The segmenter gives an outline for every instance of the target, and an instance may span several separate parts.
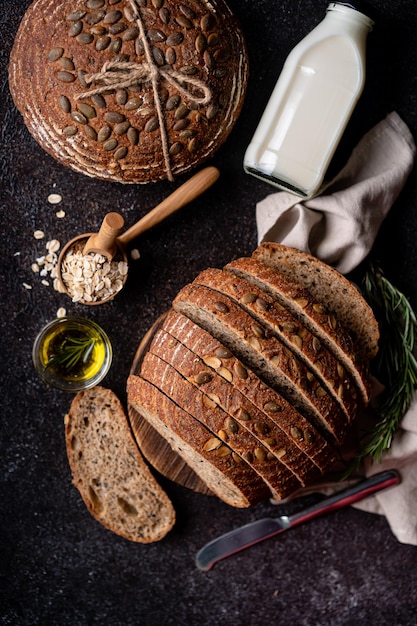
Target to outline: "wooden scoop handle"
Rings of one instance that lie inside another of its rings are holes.
[[[83,252],[84,255],[91,253],[97,253],[105,256],[108,260],[112,260],[117,251],[117,239],[124,225],[124,220],[123,216],[115,212],[111,212],[106,214],[102,222],[99,232],[90,236],[85,245]]]
[[[193,200],[213,185],[219,176],[219,170],[211,166],[205,168],[193,176],[178,188],[135,224],[122,234],[117,240],[124,245],[132,240],[141,234],[159,223],[167,217]]]

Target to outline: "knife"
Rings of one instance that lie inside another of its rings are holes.
[[[359,501],[376,492],[400,483],[400,476],[396,470],[387,470],[362,481],[299,512],[291,515],[283,515],[277,518],[264,518],[247,524],[220,536],[209,542],[199,550],[196,556],[196,566],[203,571],[209,571],[215,563],[251,546],[285,531],[309,520],[340,509]]]

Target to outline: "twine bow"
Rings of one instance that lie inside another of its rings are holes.
[[[99,72],[85,75],[84,79],[88,85],[94,84],[98,86],[78,95],[76,99],[83,99],[112,90],[128,88],[134,85],[143,85],[151,83],[154,95],[154,99],[158,117],[164,158],[168,179],[173,181],[169,152],[167,131],[158,89],[159,81],[163,79],[173,86],[181,94],[196,104],[206,104],[211,101],[212,93],[207,84],[196,78],[183,75],[169,66],[160,67],[155,62],[146,35],[137,0],[129,0],[144,45],[145,61],[141,63],[126,61],[106,61]],[[203,95],[198,97],[195,91],[200,91]]]

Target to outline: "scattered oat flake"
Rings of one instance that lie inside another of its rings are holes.
[[[24,288],[28,290],[31,290],[32,288],[32,286],[24,282],[23,285]]]
[[[41,239],[45,237],[45,233],[41,230],[38,230],[34,231],[34,238],[37,239]]]
[[[49,282],[48,281],[44,279],[44,280],[41,281],[43,285],[48,286],[49,286]]]
[[[135,249],[132,249],[130,255],[133,261],[134,260],[138,260],[140,257],[140,253],[138,249],[137,248],[133,248]]]
[[[62,318],[66,316],[66,309],[64,307],[61,307],[57,310],[57,314],[56,314],[58,318]]]
[[[56,217],[60,219],[64,218],[66,214],[64,210],[61,210],[56,212]]]
[[[50,204],[59,204],[62,200],[62,196],[58,194],[50,194],[47,199]]]

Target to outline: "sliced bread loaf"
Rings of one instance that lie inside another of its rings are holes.
[[[267,385],[249,368],[245,367],[241,361],[234,356],[232,352],[206,331],[198,326],[193,321],[174,310],[170,310],[164,320],[163,327],[174,339],[184,345],[198,357],[213,372],[229,383],[260,412],[265,422],[269,421],[276,424],[298,448],[302,452],[309,457],[321,472],[325,473],[335,463],[337,456],[335,450],[322,436],[312,423],[301,414],[277,392]],[[245,411],[235,414],[240,421],[252,421],[252,414]],[[303,480],[310,480],[306,476]]]
[[[310,484],[320,478],[321,473],[308,456],[302,452],[277,424],[255,406],[230,382],[204,363],[198,356],[170,334],[160,328],[149,347],[149,351],[173,366],[193,387],[188,394],[196,394],[194,387],[202,392],[202,402],[208,410],[213,411],[219,406],[226,414],[224,421],[219,424],[221,436],[227,441],[233,442],[233,438],[236,433],[247,431],[256,440],[254,452],[248,449],[245,450],[244,459],[254,455],[260,461],[265,457],[274,458],[279,462],[278,468],[283,465],[294,474],[301,485]]]
[[[207,269],[199,274],[194,282],[208,287],[229,296],[266,328],[266,332],[270,332],[286,345],[313,373],[327,391],[344,412],[349,423],[356,417],[357,409],[357,391],[345,369],[340,363],[305,327],[294,315],[280,306],[275,308],[275,301],[266,292],[251,284],[245,279],[219,269]]]
[[[76,395],[65,418],[65,428],[67,452],[74,483],[92,516],[104,526],[119,535],[134,542],[147,543],[161,540],[172,528],[175,522],[175,512],[171,502],[150,471],[132,436],[128,422],[121,403],[111,390],[98,386]]]
[[[189,284],[182,289],[173,302],[173,307],[207,330],[227,347],[241,356],[241,360],[257,373],[265,382],[275,388],[301,412],[312,420],[323,435],[331,442],[343,443],[346,433],[347,420],[339,407],[316,378],[296,356],[274,337],[269,336],[258,322],[228,297],[213,290],[197,284]]]
[[[371,308],[360,294],[355,286],[336,270],[315,257],[294,248],[275,243],[264,242],[253,252],[253,257],[289,276],[310,291],[318,302],[322,303],[328,311],[336,313],[338,319],[350,332],[355,338],[356,346],[365,359],[372,359],[378,352],[379,328]]]
[[[282,499],[302,486],[301,483],[293,473],[273,454],[269,454],[267,449],[246,429],[234,428],[229,415],[219,405],[206,402],[207,397],[200,389],[195,387],[173,367],[154,354],[148,352],[144,357],[141,367],[140,375],[153,384],[175,402],[195,419],[209,429],[215,441],[225,442],[237,456],[257,473],[270,489],[272,497],[276,499]]]
[[[320,341],[343,365],[352,377],[365,405],[369,402],[370,387],[368,373],[368,361],[359,358],[350,334],[340,324],[336,315],[329,313],[325,305],[307,290],[287,276],[256,258],[239,258],[226,265],[224,269],[247,280],[252,284],[267,292],[276,302],[275,308],[280,306],[289,311],[302,322],[306,329]]]
[[[157,432],[169,442],[172,447],[219,498],[230,505],[239,508],[246,508],[270,497],[270,490],[256,472],[237,456],[226,443],[214,437],[208,429],[182,409],[170,398],[148,381],[139,376],[129,375],[127,389],[131,406],[153,426]]]

